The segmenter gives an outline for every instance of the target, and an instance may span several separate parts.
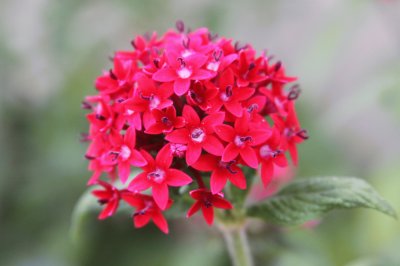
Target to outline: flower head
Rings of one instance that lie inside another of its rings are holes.
[[[98,218],[103,219],[114,214],[121,199],[136,209],[133,218],[135,227],[142,227],[152,220],[163,232],[168,233],[168,226],[163,214],[174,202],[184,201],[188,190],[194,202],[186,215],[190,216],[201,209],[208,224],[213,224],[214,208],[229,209],[234,207],[230,202],[238,202],[230,198],[224,198],[223,193],[228,184],[231,190],[243,190],[244,195],[251,189],[250,174],[258,172],[265,187],[273,182],[278,169],[289,167],[287,156],[291,156],[294,164],[298,163],[297,145],[308,138],[307,132],[300,126],[294,105],[300,93],[299,85],[286,86],[297,79],[287,75],[282,61],[272,62],[270,57],[261,52],[259,56],[250,44],[240,45],[225,37],[216,38],[206,27],[187,32],[183,23],[179,22],[176,30],[170,30],[163,35],[155,33],[137,37],[131,42],[133,49],[126,51],[117,51],[112,59],[113,65],[97,78],[95,84],[97,95],[85,97],[82,107],[88,111],[89,133],[83,138],[90,143],[85,155],[89,162],[89,170],[93,172],[88,185],[100,184],[105,190],[94,190],[94,194],[105,207]],[[111,184],[119,178],[123,189],[117,189]],[[133,166],[142,169],[130,179]],[[225,193],[231,198],[236,193]]]

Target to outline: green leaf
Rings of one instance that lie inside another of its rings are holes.
[[[366,208],[371,208],[396,218],[396,214],[392,207],[364,180],[352,177],[318,177],[294,181],[283,189],[276,195],[259,204],[250,206],[247,211],[248,216],[261,218],[268,222],[287,225],[293,225],[300,224],[319,217],[325,213],[333,209]]]

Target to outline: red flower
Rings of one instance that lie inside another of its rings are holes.
[[[256,89],[247,87],[243,88],[239,88],[235,86],[234,77],[233,72],[229,69],[221,74],[219,81],[219,95],[213,99],[212,106],[213,110],[219,110],[222,106],[236,117],[242,117],[243,108],[241,102],[247,99],[253,95]]]
[[[284,151],[281,146],[281,136],[279,131],[274,127],[272,136],[268,139],[267,143],[261,145],[258,149],[258,154],[261,164],[261,179],[265,188],[271,181],[274,174],[274,166],[275,164],[280,167],[287,167],[287,160],[285,156]]]
[[[87,185],[99,183],[105,188],[94,193],[101,203],[106,205],[100,216],[102,220],[115,212],[121,197],[136,209],[133,218],[135,227],[142,227],[152,220],[164,232],[168,233],[168,225],[161,212],[171,205],[170,192],[177,202],[184,201],[184,189],[175,188],[188,185],[193,180],[187,174],[190,170],[197,183],[190,185],[190,194],[196,201],[187,213],[188,217],[201,209],[208,224],[212,224],[214,208],[231,209],[232,205],[221,195],[228,181],[239,189],[247,189],[245,173],[248,167],[258,169],[264,186],[274,182],[279,170],[287,168],[286,152],[290,153],[293,163],[297,164],[297,144],[308,138],[307,132],[300,127],[294,104],[300,93],[299,85],[286,85],[296,79],[286,75],[283,65],[280,61],[273,62],[263,53],[258,57],[255,49],[249,44],[242,46],[225,37],[220,38],[214,35],[206,28],[189,30],[179,21],[177,31],[171,30],[158,37],[156,33],[138,36],[131,42],[133,49],[114,53],[112,68],[96,79],[97,96],[86,96],[81,108],[91,110],[87,117],[91,127],[83,140],[90,143],[85,155],[89,162],[89,170],[93,173]],[[141,167],[142,171],[120,190],[98,179],[107,178],[114,182],[118,176],[125,183],[131,173],[131,166]],[[140,194],[146,190],[146,195]]]
[[[152,134],[156,134],[167,133],[171,132],[174,128],[180,128],[184,126],[185,125],[185,121],[183,117],[177,117],[175,108],[172,106],[170,106],[163,111],[155,109],[152,111],[152,115],[154,119],[154,122],[149,125],[145,132],[145,133]]]
[[[119,135],[119,133],[113,131],[110,135],[110,141],[112,145],[111,149],[103,154],[101,159],[104,165],[118,165],[118,172],[122,183],[125,183],[129,176],[130,172],[130,166],[143,166],[147,164],[145,159],[140,152],[135,149],[136,141],[136,133],[135,129],[130,127],[126,132],[125,135]]]
[[[217,134],[220,138],[228,143],[223,152],[222,157],[222,161],[229,162],[236,159],[239,154],[242,160],[249,166],[253,168],[258,168],[258,159],[254,147],[259,145],[266,141],[270,136],[272,132],[268,129],[256,129],[250,127],[249,115],[245,113],[242,118],[237,119],[234,124],[234,128],[225,124],[221,125],[216,125],[215,128]]]
[[[280,117],[274,116],[273,118],[275,123],[277,127],[283,135],[283,143],[282,145],[285,150],[288,149],[292,159],[294,166],[298,164],[297,144],[302,142],[306,139],[308,139],[308,135],[307,131],[301,128],[295,112],[294,106],[294,102],[292,100],[288,105],[288,113],[285,121]]]
[[[128,189],[133,192],[146,190],[151,187],[154,200],[162,210],[166,209],[168,203],[169,195],[168,186],[172,186],[177,187],[186,185],[192,182],[192,179],[185,173],[179,170],[170,168],[173,158],[169,148],[163,148],[157,155],[155,161],[149,153],[143,150],[141,152],[147,162],[146,166],[142,167],[143,172],[137,175],[130,183]]]
[[[167,64],[166,66],[154,73],[152,78],[156,81],[163,82],[170,82],[174,81],[174,92],[179,96],[185,94],[189,89],[191,80],[202,80],[209,79],[214,77],[216,73],[201,68],[207,61],[207,56],[199,53],[193,53],[186,57],[182,57],[177,53],[173,51],[166,51]]]
[[[222,155],[223,146],[216,136],[214,136],[214,126],[222,124],[225,116],[223,112],[217,112],[207,116],[201,121],[198,115],[192,107],[186,105],[183,109],[183,116],[187,124],[185,128],[175,130],[166,136],[166,140],[174,143],[187,144],[186,159],[187,164],[191,165],[197,161],[201,154],[202,148],[211,154],[219,156]]]
[[[147,195],[131,193],[126,193],[122,195],[122,199],[130,205],[136,208],[136,210],[133,214],[133,220],[135,228],[140,228],[148,224],[151,219],[159,229],[167,235],[169,231],[167,222],[163,215],[161,210],[154,201],[152,197]],[[168,209],[172,204],[172,200],[168,200],[165,209]]]
[[[195,190],[190,191],[190,196],[197,201],[190,207],[187,213],[187,218],[191,217],[195,213],[201,209],[205,220],[209,225],[213,225],[214,215],[214,208],[228,209],[232,209],[233,207],[230,202],[223,198],[223,193],[213,194],[204,188],[200,188]]]
[[[111,216],[117,211],[121,197],[121,193],[118,189],[104,181],[98,180],[97,183],[102,186],[105,190],[93,190],[92,193],[94,196],[98,198],[98,202],[102,205],[105,205],[104,209],[101,212],[98,217],[98,219],[105,219]]]
[[[202,155],[196,163],[191,166],[198,170],[207,172],[211,171],[212,172],[210,181],[210,185],[212,194],[216,194],[222,191],[226,184],[227,180],[231,181],[231,183],[241,189],[246,189],[246,180],[244,175],[241,169],[237,165],[235,161],[225,162],[221,161],[221,158],[216,156],[210,155]]]

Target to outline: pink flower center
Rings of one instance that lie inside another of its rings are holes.
[[[122,145],[119,155],[124,161],[128,159],[129,159],[129,158],[131,155],[131,151],[129,147],[125,145]]]
[[[177,72],[179,76],[181,79],[185,79],[189,78],[192,74],[192,72],[189,68],[185,67],[183,67],[179,69],[178,68]]]
[[[204,141],[206,135],[204,131],[200,128],[195,128],[191,133],[191,139],[195,142],[200,143]]]
[[[163,182],[165,179],[165,172],[162,170],[157,168],[156,170],[147,174],[147,178],[150,180],[159,184]]]
[[[280,150],[272,150],[269,145],[265,145],[261,147],[259,153],[262,158],[275,158],[283,152]]]
[[[249,136],[236,136],[234,140],[234,142],[238,147],[242,147],[248,142],[252,141],[252,138]]]

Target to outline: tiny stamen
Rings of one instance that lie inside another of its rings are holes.
[[[145,100],[149,101],[153,100],[154,96],[153,95],[147,96],[146,96],[141,93],[140,92],[140,97]]]
[[[85,154],[84,157],[88,160],[94,160],[95,158],[95,157]]]
[[[186,39],[182,40],[182,45],[187,49],[189,49],[190,43],[190,38],[188,38],[185,40]]]
[[[118,79],[116,75],[114,73],[112,69],[109,70],[109,75],[111,79],[116,80]]]
[[[290,91],[288,95],[288,100],[296,100],[299,96],[301,92],[301,90],[298,84],[295,85],[290,88]]]
[[[177,32],[183,33],[185,28],[184,22],[182,20],[178,20],[176,23],[176,29],[179,31]]]
[[[179,57],[178,59],[177,57],[177,61],[180,63],[181,67],[182,68],[186,67],[186,63],[183,58]]]
[[[98,114],[96,114],[95,118],[96,116],[96,119],[103,121],[107,119],[102,115]]]
[[[213,56],[215,61],[218,62],[222,56],[223,52],[222,50],[219,50],[218,55],[216,51],[213,52]]]
[[[88,102],[84,101],[82,101],[81,108],[84,109],[88,110],[92,109],[92,105]]]
[[[103,205],[109,202],[109,200],[105,199],[99,199],[98,202],[100,205]]]
[[[254,103],[255,104],[251,104],[247,109],[247,110],[249,113],[253,112],[253,111],[258,109],[260,107],[258,105]]]
[[[157,58],[153,60],[153,62],[156,68],[159,69],[160,67],[159,66],[160,60]]]
[[[249,71],[253,70],[256,66],[254,62],[250,63],[248,67],[248,71]]]
[[[231,97],[233,92],[232,91],[232,85],[228,85],[225,89],[225,93],[228,98]]]
[[[275,64],[274,69],[274,71],[277,72],[279,71],[282,65],[281,61],[279,61]]]
[[[301,129],[296,135],[301,138],[305,140],[307,140],[309,138],[308,131],[304,129]]]

